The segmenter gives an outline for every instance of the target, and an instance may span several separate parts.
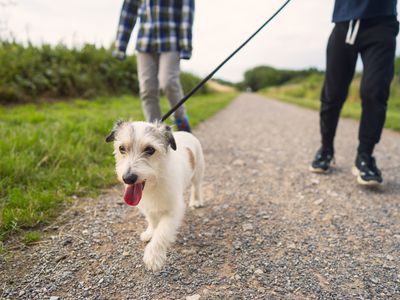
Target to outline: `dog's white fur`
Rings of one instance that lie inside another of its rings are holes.
[[[144,122],[123,122],[116,125],[111,133],[114,144],[114,152],[116,160],[116,170],[119,180],[124,183],[123,176],[129,172],[135,173],[138,177],[137,182],[145,182],[142,198],[138,206],[139,210],[143,213],[148,223],[148,227],[140,236],[142,241],[149,242],[145,248],[143,260],[147,268],[154,271],[161,269],[165,262],[167,250],[175,240],[178,228],[183,218],[185,207],[183,195],[185,189],[192,184],[189,206],[193,208],[203,206],[202,188],[201,188],[204,170],[204,160],[200,142],[192,134],[185,132],[180,132],[172,133],[168,127],[164,125]],[[144,151],[149,145],[156,150],[153,155],[148,155]],[[121,154],[119,146],[123,146],[126,153]],[[174,141],[176,145],[176,152],[172,149]]]

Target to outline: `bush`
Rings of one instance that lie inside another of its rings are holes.
[[[183,90],[185,95],[191,91],[201,80],[201,79],[194,75],[186,72],[182,72],[180,78]],[[207,94],[209,91],[206,84],[196,93],[201,94]]]
[[[121,61],[112,57],[110,49],[87,44],[80,48],[71,49],[61,44],[55,46],[47,45],[35,46],[31,44],[23,45],[16,42],[7,42],[0,42],[0,104],[31,102],[37,102],[44,98],[62,98],[66,99],[80,97],[88,98],[105,95],[138,94],[137,64],[135,56],[127,56],[126,60]],[[200,79],[191,74],[185,73],[181,77],[184,90],[187,91],[195,85]],[[206,89],[201,89],[204,94]]]

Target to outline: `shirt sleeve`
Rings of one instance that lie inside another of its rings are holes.
[[[179,40],[180,54],[181,59],[190,59],[192,52],[192,31],[194,18],[194,14],[195,4],[194,0],[182,0],[182,17],[179,30],[180,34]]]
[[[140,4],[140,0],[124,0],[119,21],[116,40],[115,45],[115,50],[113,54],[114,56],[121,57],[125,56],[126,49],[130,39],[131,34],[137,19],[138,13],[138,9]]]

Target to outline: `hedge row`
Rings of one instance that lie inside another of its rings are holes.
[[[72,98],[81,97],[88,98],[103,95],[138,94],[137,68],[135,56],[129,56],[123,61],[113,58],[109,49],[88,44],[80,48],[71,49],[63,45],[52,46],[47,44],[36,46],[31,44],[23,45],[16,42],[2,41],[0,45],[0,103],[5,104],[13,103],[36,102],[46,99]],[[186,92],[199,80],[196,76],[186,73],[182,73],[182,85]]]

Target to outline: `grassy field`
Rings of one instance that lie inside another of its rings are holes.
[[[82,100],[36,105],[26,105],[11,107],[0,107],[0,244],[12,233],[25,231],[25,241],[30,242],[38,239],[37,233],[26,231],[50,222],[60,211],[61,204],[70,201],[75,197],[86,195],[96,196],[101,189],[116,183],[111,145],[107,145],[103,140],[117,119],[128,119],[139,120],[143,119],[139,98],[127,97],[101,98],[92,101]],[[234,93],[195,96],[186,104],[193,127],[227,105],[235,97]],[[162,106],[164,113],[168,108],[167,101],[163,99]]]
[[[295,104],[313,109],[318,110],[320,105],[319,99],[321,88],[323,81],[323,75],[315,74],[308,77],[300,79],[281,86],[273,87],[262,90],[262,93],[267,96]],[[388,105],[387,119],[384,127],[400,131],[400,82],[397,76],[393,81],[391,88],[391,93]],[[342,111],[342,117],[347,117],[356,119],[360,119],[361,107],[359,94],[360,80],[360,76],[357,75],[350,88],[349,95]]]

